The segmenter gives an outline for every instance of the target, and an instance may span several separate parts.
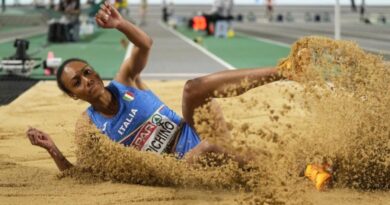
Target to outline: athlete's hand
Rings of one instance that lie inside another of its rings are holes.
[[[37,129],[31,127],[27,130],[26,135],[29,139],[32,145],[35,145],[43,148],[47,150],[49,150],[55,147],[55,145],[49,135]]]
[[[96,13],[95,19],[98,25],[103,28],[117,28],[117,27],[123,20],[123,19],[119,12],[111,5],[110,5],[107,1],[102,4],[101,3],[100,9],[97,14]]]

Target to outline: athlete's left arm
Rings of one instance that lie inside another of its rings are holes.
[[[152,44],[152,40],[147,34],[137,27],[130,22],[123,18],[117,10],[113,6],[106,2],[102,6],[96,16],[96,21],[98,25],[104,28],[115,28],[124,34],[128,39],[134,46],[132,50],[131,56],[126,59],[121,66],[120,69],[115,78],[115,80],[125,85],[136,86],[141,84],[140,79],[140,74],[146,65],[149,55]]]

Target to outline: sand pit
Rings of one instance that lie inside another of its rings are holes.
[[[54,82],[41,82],[20,97],[11,104],[0,108],[1,130],[0,138],[1,142],[0,155],[0,198],[1,204],[139,204],[231,204],[244,202],[245,196],[250,199],[250,193],[242,194],[235,191],[211,190],[153,186],[146,186],[108,182],[82,183],[72,178],[57,179],[58,171],[49,155],[42,149],[32,146],[25,137],[24,132],[29,125],[45,130],[52,135],[58,146],[71,161],[75,163],[74,123],[87,105],[83,103],[76,102],[61,94]],[[278,130],[269,118],[267,111],[261,103],[254,103],[253,99],[266,99],[277,110],[282,107],[286,100],[281,95],[283,88],[294,86],[292,82],[284,82],[270,85],[253,90],[243,96],[228,100],[220,101],[225,112],[225,116],[229,122],[242,124],[249,123],[260,127],[265,126],[272,130]],[[305,190],[299,192],[299,198],[319,204],[374,204],[389,204],[390,196],[389,192],[363,192],[346,189],[336,189],[323,193],[316,192],[311,183],[303,179],[297,185],[288,189]],[[147,82],[150,86],[167,104],[180,113],[180,94],[184,82]],[[285,116],[284,120],[298,123],[305,113],[298,106]],[[251,109],[236,109],[244,103]],[[273,144],[264,143],[264,150]],[[253,107],[251,102],[258,106]]]
[[[273,83],[251,90],[243,95],[227,99],[218,99],[231,132],[230,139],[218,139],[219,129],[207,107],[199,110],[197,117],[197,128],[204,138],[223,144],[238,153],[254,155],[253,163],[243,169],[238,169],[236,163],[229,161],[215,168],[209,160],[204,166],[191,167],[168,156],[160,156],[138,152],[111,142],[92,127],[79,127],[80,132],[75,133],[75,123],[88,104],[75,101],[60,93],[54,82],[40,82],[9,105],[0,107],[0,191],[0,202],[6,204],[202,204],[390,204],[389,182],[390,172],[389,116],[388,107],[390,101],[387,93],[390,76],[386,66],[379,58],[366,54],[353,44],[341,42],[335,42],[320,38],[306,38],[295,44],[287,61],[283,61],[280,66],[288,76],[300,82],[285,81]],[[28,126],[39,128],[50,134],[60,149],[77,167],[61,175],[47,152],[42,149],[32,146],[24,135]],[[337,167],[335,188],[319,193],[308,179],[298,177],[299,169],[307,163],[325,160]],[[183,81],[160,82],[154,81],[146,83],[169,106],[180,114]],[[300,75],[294,76],[294,70]]]

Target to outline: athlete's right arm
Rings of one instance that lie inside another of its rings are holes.
[[[133,48],[131,54],[122,64],[116,76],[115,75],[115,80],[125,85],[138,87],[142,89],[146,89],[146,86],[141,82],[140,74],[146,66],[152,45],[153,41],[146,33],[136,26],[121,16],[121,14],[111,5],[107,2],[101,5],[101,8],[98,12],[95,18],[97,23],[100,27],[110,29],[115,28],[126,36],[129,41],[133,44]]]
[[[43,148],[47,150],[55,162],[60,171],[63,171],[72,167],[74,166],[66,159],[66,158],[57,147],[49,135],[37,129],[33,128],[30,127],[27,131],[27,133],[26,134],[32,144]]]

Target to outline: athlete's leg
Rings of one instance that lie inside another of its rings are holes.
[[[195,109],[205,104],[207,101],[217,97],[228,97],[234,95],[239,95],[252,88],[271,82],[282,79],[275,68],[265,68],[261,69],[230,70],[219,72],[187,81],[184,88],[182,104],[182,113],[185,121],[194,128],[194,121],[193,117]],[[246,84],[243,86],[240,84]]]
[[[249,70],[244,70],[224,71],[191,80],[186,83],[183,95],[183,105],[182,109],[184,120],[194,128],[194,121],[193,117],[195,109],[209,102],[210,116],[213,116],[212,123],[219,123],[214,127],[217,127],[216,133],[225,140],[231,137],[219,105],[211,98],[232,96],[231,94],[239,95],[252,88],[271,82],[282,79],[277,73],[276,69],[251,69]],[[225,148],[219,145],[211,144],[208,141],[204,140],[202,142],[189,152],[185,156],[187,162],[192,163],[199,159],[199,156],[210,152],[223,154],[232,156],[233,160],[237,161],[240,167],[243,167],[245,163],[253,158],[253,156],[240,156]],[[244,86],[242,86],[244,79],[245,81]]]

